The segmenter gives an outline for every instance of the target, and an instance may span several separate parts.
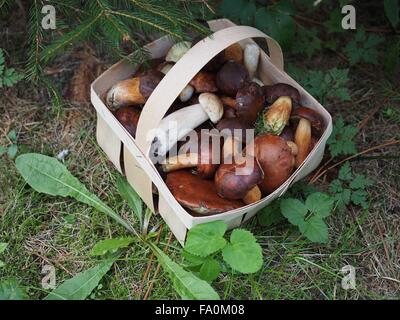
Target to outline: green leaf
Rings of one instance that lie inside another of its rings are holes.
[[[240,15],[240,20],[243,25],[252,25],[254,21],[254,17],[256,12],[256,7],[255,3],[251,2],[247,2],[242,9]]]
[[[193,255],[188,252],[184,250],[182,251],[182,255],[186,264],[192,267],[194,267],[201,266],[206,260],[206,258],[204,257],[198,257],[200,256]]]
[[[109,252],[114,253],[119,249],[128,247],[135,239],[131,237],[126,237],[124,238],[107,239],[99,242],[94,246],[91,252],[92,257],[93,256],[101,256]]]
[[[49,295],[45,297],[45,300],[85,300],[91,293],[99,284],[101,280],[104,276],[110,269],[118,257],[113,257],[115,258],[105,260],[94,267],[80,273],[79,273],[72,278],[65,281],[58,287],[52,291]]]
[[[340,11],[341,10],[336,9],[332,11],[331,10],[329,17],[330,18],[323,23],[326,28],[327,28],[329,34],[330,33],[339,33],[345,31],[343,30],[341,22],[343,18],[343,16]]]
[[[310,212],[322,218],[329,216],[333,208],[334,200],[329,195],[322,193],[317,193],[319,192],[312,194],[306,199],[306,206]]]
[[[280,208],[280,204],[279,200],[276,200],[269,205],[259,211],[257,215],[259,224],[262,226],[266,226],[266,227],[277,224],[278,223],[284,220],[285,220],[285,218],[282,214]]]
[[[6,265],[5,264],[1,259],[0,261],[0,268],[2,268]]]
[[[384,9],[386,16],[390,22],[394,29],[395,28],[396,28],[400,20],[400,8],[399,1],[397,0],[384,0]]]
[[[302,234],[307,237],[310,241],[318,243],[326,243],[328,240],[328,230],[327,226],[320,216],[313,216],[303,223],[304,224],[299,225],[299,229]]]
[[[339,179],[343,180],[344,181],[348,181],[352,180],[353,176],[350,164],[349,162],[345,162],[345,164],[340,168],[339,173]]]
[[[102,202],[98,197],[88,191],[84,185],[75,177],[71,174],[65,166],[57,160],[53,158],[39,154],[22,154],[16,160],[16,167],[25,180],[34,190],[54,196],[71,197],[83,203],[87,204],[104,213],[129,230],[134,231],[130,224],[123,219],[109,207]]]
[[[293,18],[288,14],[279,10],[279,8],[268,7],[268,8],[263,7],[258,9],[255,16],[255,26],[265,32],[279,42],[280,45],[284,48],[288,48],[291,46],[294,36],[296,28],[295,22]]]
[[[281,200],[280,206],[282,214],[288,219],[291,224],[298,226],[303,222],[306,215],[308,211],[306,206],[299,200],[291,198],[287,199],[285,199]]]
[[[220,6],[219,7],[219,11],[225,16],[229,18],[237,19],[240,17],[244,7],[246,4],[244,0],[223,0]]]
[[[9,280],[4,280],[0,282],[0,301],[7,300],[26,300],[30,297],[26,294],[25,288],[21,287],[15,279],[7,279]]]
[[[247,274],[254,273],[260,270],[263,264],[262,251],[261,246],[257,243],[256,239],[252,233],[246,230],[240,229],[235,229],[232,233],[230,238],[230,242],[226,245],[222,251],[223,258],[225,262],[229,264],[231,268],[242,273]]]
[[[369,178],[364,176],[365,175],[357,175],[350,183],[350,188],[354,190],[357,189],[365,189],[365,188],[370,186],[373,185],[373,181]]]
[[[136,192],[126,180],[126,179],[119,175],[116,180],[118,189],[120,194],[124,200],[128,203],[129,207],[133,210],[140,222],[140,225],[143,225],[143,203],[140,197]]]
[[[193,273],[185,271],[183,268],[173,261],[163,252],[158,248],[155,245],[151,244],[151,247],[154,253],[157,257],[160,264],[163,268],[168,274],[171,279],[175,289],[182,299],[191,300],[219,300],[219,296],[211,286],[207,282],[196,277]]]
[[[219,262],[212,258],[207,258],[207,259],[203,264],[200,269],[199,277],[204,280],[208,282],[211,282],[218,278],[219,275],[221,271],[221,268]]]
[[[15,144],[9,146],[7,151],[8,155],[8,156],[10,159],[14,159],[18,152],[18,146]]]
[[[222,221],[215,221],[206,223],[194,226],[188,233],[187,238],[184,249],[189,253],[203,257],[205,257],[221,249],[226,245],[226,241],[223,237],[227,229],[227,225]]]
[[[0,254],[4,252],[6,249],[8,245],[8,243],[0,243]]]
[[[363,207],[365,209],[367,209],[369,206],[367,202],[368,194],[365,190],[360,189],[355,191],[351,194],[351,200],[355,205],[359,205]]]
[[[12,131],[9,131],[8,135],[7,135],[11,141],[15,143],[17,139],[17,135],[15,130],[10,130]]]

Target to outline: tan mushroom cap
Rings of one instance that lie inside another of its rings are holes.
[[[180,170],[178,171],[172,172],[167,175],[166,184],[175,198],[182,206],[199,214],[206,215],[217,214],[243,207],[244,203],[238,200],[228,200],[218,196],[215,184],[213,180],[205,180],[185,170]]]
[[[282,185],[290,176],[293,172],[294,158],[290,148],[284,139],[278,136],[266,134],[255,137],[253,143],[246,147],[247,154],[255,156],[259,162],[264,172],[264,179],[259,185],[259,186],[263,193],[267,194],[272,192]]]

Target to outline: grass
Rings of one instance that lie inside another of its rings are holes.
[[[262,228],[254,218],[245,226],[257,236],[264,252],[264,266],[258,274],[246,276],[224,273],[212,284],[223,299],[394,299],[400,297],[400,268],[399,263],[400,241],[400,175],[399,146],[395,145],[351,162],[354,170],[375,180],[375,185],[369,189],[370,208],[366,211],[352,205],[342,212],[337,212],[329,218],[330,240],[326,247],[308,243],[287,222],[271,228]],[[47,295],[41,287],[43,265],[55,265],[57,284],[73,275],[92,266],[96,261],[88,255],[95,242],[107,238],[126,235],[125,230],[103,215],[86,206],[68,199],[48,197],[32,191],[18,174],[13,161],[2,155],[0,159],[0,242],[8,242],[9,246],[0,258],[7,265],[0,269],[0,279],[14,277],[23,285],[29,287],[29,296],[36,300]],[[115,188],[116,171],[95,142],[95,110],[87,104],[76,106],[67,104],[61,113],[55,112],[40,89],[22,83],[0,95],[0,111],[2,118],[0,125],[0,144],[7,144],[5,135],[11,128],[18,132],[18,143],[22,152],[30,151],[56,156],[63,148],[71,151],[64,162],[72,173],[103,200],[138,227],[138,222]],[[375,67],[367,66],[351,68],[349,88],[353,95],[352,102],[340,103],[329,99],[327,106],[334,117],[343,116],[347,122],[356,125],[377,105],[389,99],[356,137],[358,150],[362,150],[393,138],[400,139],[400,116],[398,83],[384,81],[385,75]],[[142,299],[150,282],[142,280],[151,254],[148,249],[136,243],[113,267],[92,295],[92,299]],[[346,63],[338,59],[335,53],[325,50],[320,56],[305,63],[296,56],[288,56],[290,63],[311,69],[330,68],[339,64],[345,69]],[[177,297],[167,277],[161,272],[155,279],[150,299],[172,299]],[[356,268],[356,290],[344,290],[341,286],[342,274],[340,270],[348,264]],[[66,54],[62,59],[64,69],[54,79],[66,84],[77,62],[72,55]],[[338,175],[335,168],[317,181],[316,187],[326,191],[329,182]],[[174,240],[168,247],[168,252],[176,262],[181,259],[179,244]],[[168,244],[169,229],[165,226],[160,237],[161,247]],[[10,34],[0,46],[12,46],[19,35]],[[151,226],[158,225],[162,220],[158,215],[151,218]],[[389,106],[397,111],[397,116],[383,112]],[[149,279],[153,279],[156,264],[152,265]]]

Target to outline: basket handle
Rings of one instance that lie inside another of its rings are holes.
[[[233,26],[218,31],[194,45],[171,69],[164,77],[155,89],[144,106],[137,126],[136,137],[136,143],[144,155],[148,156],[150,151],[150,147],[154,137],[150,133],[156,129],[170,107],[185,87],[198,72],[214,57],[220,52],[234,43],[250,38],[266,38],[271,61],[279,70],[283,71],[283,53],[278,43],[272,38],[255,28],[247,26]]]

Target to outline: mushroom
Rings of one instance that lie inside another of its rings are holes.
[[[258,67],[260,54],[260,49],[257,44],[251,43],[253,44],[246,44],[244,51],[244,64],[249,74],[250,78],[254,78],[256,75]]]
[[[243,57],[244,55],[243,50],[240,44],[239,43],[235,43],[225,49],[224,54],[226,60],[229,61],[233,61],[238,63],[242,63],[243,61]]]
[[[265,194],[271,193],[284,183],[290,176],[293,170],[294,159],[290,148],[284,139],[278,136],[267,134],[256,137],[252,143],[246,147],[246,154],[253,156],[258,160],[264,173],[264,179],[259,185],[261,191]]]
[[[263,121],[266,134],[267,133],[275,135],[280,135],[285,127],[289,121],[292,109],[292,102],[290,96],[282,96],[277,99],[267,110],[264,114]]]
[[[114,115],[129,133],[134,139],[135,137],[137,127],[137,124],[139,120],[141,111],[136,107],[131,107],[122,107],[115,111]]]
[[[324,122],[320,114],[313,110],[309,108],[304,107],[298,107],[293,113],[291,117],[292,120],[297,120],[299,121],[296,129],[294,141],[298,148],[298,152],[297,154],[295,164],[298,168],[304,161],[313,148],[313,144],[312,140],[313,136],[319,137],[322,133],[324,129]]]
[[[107,95],[107,104],[111,107],[115,108],[133,105],[139,105],[144,104],[155,88],[163,78],[164,74],[157,70],[149,70],[140,76],[125,80],[119,82],[112,87],[109,91]]]
[[[216,79],[216,84],[217,88],[227,95],[233,97],[235,96],[239,89],[243,87],[245,83],[249,81],[249,76],[248,72],[245,67],[241,64],[231,61],[227,61],[217,74]]]
[[[178,170],[180,171],[175,171],[168,174],[166,180],[166,184],[175,198],[182,206],[195,212],[196,213],[204,215],[208,215],[221,213],[239,208],[243,206],[243,202],[239,200],[230,200],[222,198],[218,194],[213,180],[205,180],[198,176],[184,170]]]
[[[244,161],[239,163],[235,162],[231,164],[221,164],[215,174],[215,183],[218,194],[222,197],[227,199],[236,200],[242,199],[245,204],[250,204],[260,200],[262,195],[260,190],[257,185],[262,182],[264,178],[264,174],[262,169],[256,158],[250,156],[246,156]]]
[[[175,144],[192,130],[204,122],[210,119],[213,123],[217,123],[223,116],[223,106],[221,101],[215,94],[209,93],[203,93],[198,96],[199,103],[178,110],[170,114],[161,121],[155,136],[156,142],[153,146],[153,152],[159,156],[164,156]],[[171,131],[169,130],[176,130],[176,132]]]
[[[201,72],[197,73],[195,77],[190,81],[190,85],[194,88],[197,93],[211,92],[215,92],[219,90],[218,89],[215,83],[215,75],[211,73],[204,71],[199,71]]]
[[[214,177],[215,173],[219,166],[220,162],[220,150],[213,144],[211,139],[211,135],[203,135],[202,133],[201,138],[207,139],[209,141],[204,141],[200,140],[198,144],[197,153],[193,152],[183,154],[179,154],[175,156],[169,157],[166,163],[161,165],[164,172],[168,173],[174,171],[187,168],[197,168],[197,174],[203,179],[211,179]]]
[[[175,44],[171,47],[166,56],[165,60],[169,62],[177,62],[191,47],[191,43],[187,41],[183,41]]]
[[[269,86],[264,86],[264,92],[267,102],[271,104],[275,102],[279,97],[284,96],[288,96],[292,99],[292,103],[294,107],[297,107],[300,103],[301,100],[299,91],[295,88],[288,84],[284,83],[279,83]]]
[[[238,117],[242,118],[246,121],[250,123],[254,123],[257,118],[259,113],[263,110],[264,106],[264,96],[262,88],[257,84],[252,82],[245,85],[240,89],[238,91],[236,95],[236,101],[235,106],[237,118]]]

